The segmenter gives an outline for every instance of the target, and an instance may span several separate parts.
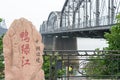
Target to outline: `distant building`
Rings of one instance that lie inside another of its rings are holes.
[[[2,28],[7,29],[6,22],[5,24],[5,19],[3,19],[1,23],[0,21],[0,28]]]
[[[0,22],[0,36],[6,32],[7,30],[7,28],[4,18],[2,22]]]

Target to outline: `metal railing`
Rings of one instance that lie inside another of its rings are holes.
[[[120,78],[120,50],[111,50],[107,51],[99,50],[53,50],[45,50],[44,53],[43,57],[44,61],[43,67],[45,74],[45,80],[97,80],[105,80],[103,79],[112,80],[119,80]],[[0,56],[0,59],[4,58],[2,57],[4,56]],[[0,77],[0,80],[4,79],[2,78],[4,77]],[[1,69],[0,74],[2,70]]]
[[[59,50],[53,51],[49,50],[45,50],[44,53],[44,65],[46,62],[45,60],[47,55],[50,58],[47,58],[49,62],[49,68],[47,73],[46,80],[96,80],[94,79],[100,80],[98,79],[103,80],[105,79],[110,80],[119,80],[120,78],[120,50],[108,50],[110,51],[96,50],[97,51],[93,50]],[[61,75],[60,73],[61,70]]]

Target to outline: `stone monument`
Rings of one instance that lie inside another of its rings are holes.
[[[44,80],[44,71],[42,70],[43,58],[42,56],[43,54],[44,45],[42,43],[42,38],[38,31],[35,29],[35,25],[34,27],[31,22],[23,18],[16,20],[11,24],[11,25],[9,29],[6,33],[3,39],[3,47],[5,63],[5,80]]]

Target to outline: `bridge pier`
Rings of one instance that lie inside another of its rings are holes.
[[[53,50],[53,41],[54,43],[53,39],[54,41],[53,36],[48,36],[50,35],[46,36],[42,36],[43,38],[43,42],[45,46],[45,50]]]
[[[76,37],[62,36],[61,37],[57,37],[56,40],[56,42],[55,47],[56,45],[55,49],[58,50],[77,50],[77,41]]]
[[[62,36],[43,36],[43,40],[45,47],[46,50],[77,50],[77,41],[76,37]]]

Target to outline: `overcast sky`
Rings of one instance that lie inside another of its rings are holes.
[[[46,21],[48,17],[50,12],[53,11],[61,11],[63,7],[65,0],[0,0],[0,17],[5,19],[7,27],[8,29],[11,23],[12,23],[14,19],[18,19],[22,17],[23,17],[29,20],[29,21],[33,21],[32,22],[36,27],[38,31],[40,26],[45,19]]]

